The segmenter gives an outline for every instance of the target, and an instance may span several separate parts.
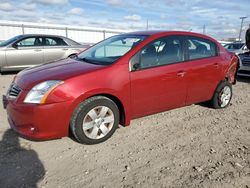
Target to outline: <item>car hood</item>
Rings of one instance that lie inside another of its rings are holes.
[[[26,69],[18,73],[15,79],[15,83],[21,88],[25,90],[30,89],[35,85],[43,81],[50,80],[65,80],[69,78],[93,71],[105,67],[101,65],[96,65],[68,58],[69,59],[66,59],[50,63],[45,64],[31,68]]]

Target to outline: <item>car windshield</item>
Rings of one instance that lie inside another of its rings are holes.
[[[14,37],[2,42],[0,42],[0,45],[1,47],[6,46],[14,42],[22,37],[23,36],[16,36]]]
[[[231,50],[229,49],[236,50],[237,50],[241,48],[244,44],[245,43],[235,43],[233,44],[228,44],[224,45],[225,48]]]
[[[77,58],[79,60],[85,61],[85,62],[94,64],[103,65],[108,65],[113,63],[125,54],[131,49],[137,45],[144,40],[147,36],[143,35],[118,35],[113,37],[112,37],[105,40],[94,46],[79,54]]]

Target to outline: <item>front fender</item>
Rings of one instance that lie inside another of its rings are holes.
[[[79,104],[87,99],[92,97],[95,96],[106,96],[111,99],[111,100],[116,99],[115,103],[119,102],[118,106],[120,103],[122,109],[120,109],[124,116],[124,118],[122,122],[123,125],[127,126],[129,125],[131,120],[130,107],[128,101],[125,100],[114,91],[110,89],[102,89],[101,91],[97,90],[93,90],[88,92],[81,95],[76,99],[74,101],[72,105],[72,114]]]

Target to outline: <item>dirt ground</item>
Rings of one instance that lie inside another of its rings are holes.
[[[240,79],[233,89],[234,95],[231,105],[227,109],[215,110],[202,105],[194,105],[149,116],[131,121],[131,126],[119,128],[109,140],[96,146],[81,145],[69,138],[40,142],[33,142],[18,137],[9,127],[4,109],[0,106],[0,187],[47,187],[51,188],[62,187],[82,187],[86,188],[113,187],[153,187],[201,187],[250,188],[250,79]],[[14,75],[9,73],[8,75],[0,75],[0,94],[4,95]]]

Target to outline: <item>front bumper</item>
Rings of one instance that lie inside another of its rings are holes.
[[[3,104],[6,109],[9,123],[12,128],[22,136],[29,139],[34,140],[46,140],[60,138],[66,136],[68,136],[70,119],[72,111],[71,113],[70,107],[73,101],[62,102],[53,104],[46,104],[42,105],[36,104],[30,104],[16,103],[16,101],[8,99],[3,95]]]

